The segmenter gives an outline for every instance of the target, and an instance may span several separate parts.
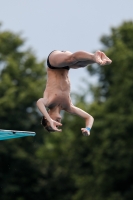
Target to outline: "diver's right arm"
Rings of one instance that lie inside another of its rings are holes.
[[[46,106],[46,100],[44,98],[40,98],[37,102],[37,106],[40,111],[47,120],[52,128],[53,130],[58,131],[60,132],[62,130],[57,128],[59,127],[56,126],[62,126],[62,124],[56,121],[55,121],[52,119],[51,118],[48,113],[45,106]]]
[[[51,119],[47,111],[45,106],[46,104],[46,100],[44,98],[40,98],[37,102],[37,106],[40,111],[47,120],[47,121],[51,122]]]

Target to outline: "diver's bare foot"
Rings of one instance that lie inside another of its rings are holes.
[[[95,62],[101,65],[108,65],[112,63],[112,62],[104,53],[100,51],[96,51],[94,55]]]

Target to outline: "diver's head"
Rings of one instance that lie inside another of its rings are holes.
[[[53,119],[53,120],[58,122],[61,123],[61,118],[62,120],[60,113],[58,112],[54,112],[48,111],[48,113],[51,119]],[[48,132],[55,132],[55,130],[53,130],[51,126],[50,125],[50,124],[45,117],[42,117],[41,123]]]

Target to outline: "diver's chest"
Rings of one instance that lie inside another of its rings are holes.
[[[57,94],[56,92],[49,100],[47,105],[49,109],[51,109],[57,106],[60,106],[62,110],[63,110],[67,109],[70,105],[70,98],[68,94],[62,93],[63,94],[59,93]]]

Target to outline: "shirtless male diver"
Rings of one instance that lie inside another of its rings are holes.
[[[42,125],[50,132],[55,131],[63,131],[57,127],[62,126],[61,121],[61,117],[60,113],[62,109],[63,110],[71,114],[75,114],[81,117],[85,120],[85,127],[81,128],[82,134],[88,136],[90,135],[90,131],[94,120],[92,116],[81,109],[73,105],[70,96],[70,83],[68,75],[69,69],[76,69],[84,67],[88,65],[89,64],[97,63],[101,65],[108,65],[112,62],[104,53],[100,51],[96,51],[93,55],[93,53],[86,52],[84,51],[80,51],[73,53],[72,53],[68,51],[63,51],[53,50],[49,55],[47,59],[47,66],[48,64],[47,73],[47,77],[48,75],[46,86],[44,93],[43,98],[40,98],[37,102],[37,106],[43,115],[42,121]]]

